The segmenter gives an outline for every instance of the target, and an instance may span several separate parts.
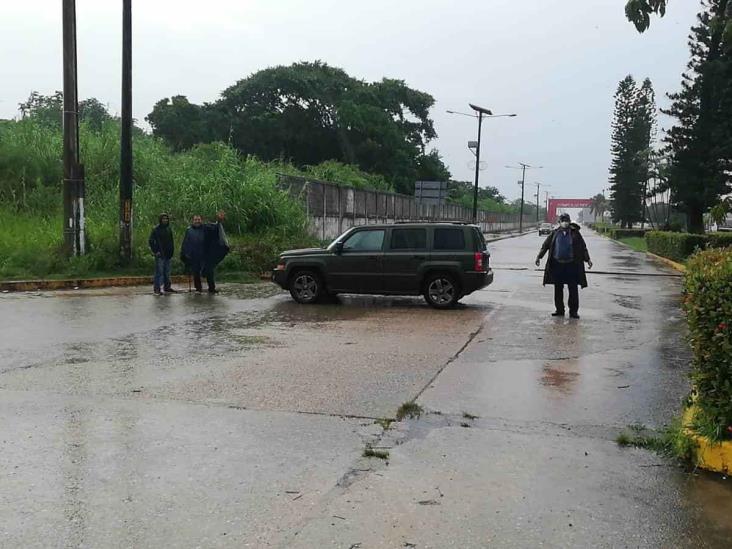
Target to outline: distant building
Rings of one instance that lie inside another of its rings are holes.
[[[448,195],[448,182],[444,181],[417,181],[415,184],[415,198],[421,203],[430,206],[437,206],[446,204]]]

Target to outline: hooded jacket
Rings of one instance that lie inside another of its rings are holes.
[[[160,254],[161,258],[169,259],[173,257],[174,253],[174,241],[172,231],[169,224],[165,225],[162,224],[162,218],[168,214],[161,214],[159,217],[159,223],[151,232],[148,243],[151,250],[154,255]]]
[[[585,242],[580,232],[580,226],[575,223],[570,223],[570,232],[572,237],[573,263],[577,266],[578,270],[580,286],[585,289],[588,285],[586,276],[585,263],[590,261],[589,253]],[[539,260],[549,251],[549,257],[545,265],[543,284],[554,284],[554,279],[552,273],[555,262],[554,256],[557,233],[562,229],[556,228],[545,240],[538,255]]]

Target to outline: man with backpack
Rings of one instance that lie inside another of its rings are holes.
[[[588,285],[585,270],[585,262],[591,270],[592,265],[585,241],[580,233],[580,226],[571,222],[570,216],[566,213],[559,216],[560,225],[545,240],[535,261],[536,267],[540,266],[540,262],[544,255],[549,251],[549,256],[546,262],[543,281],[544,285],[553,284],[555,289],[555,311],[552,316],[563,317],[565,313],[563,286],[567,285],[569,296],[568,303],[570,318],[578,319],[579,299],[578,285],[585,289]]]

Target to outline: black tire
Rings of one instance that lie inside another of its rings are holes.
[[[424,297],[427,303],[431,306],[438,309],[449,309],[455,307],[461,296],[461,291],[456,281],[454,276],[446,273],[435,273],[430,275],[425,279],[424,286]]]
[[[324,294],[324,287],[320,276],[317,272],[310,270],[298,270],[291,275],[288,287],[292,298],[297,302],[303,304],[312,304],[318,302]]]

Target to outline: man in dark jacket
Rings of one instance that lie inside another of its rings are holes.
[[[204,270],[207,280],[209,293],[218,293],[215,286],[215,269],[228,253],[230,249],[224,228],[222,224],[225,219],[225,212],[221,210],[216,214],[217,223],[209,223],[204,226],[205,234],[204,257]]]
[[[178,293],[172,288],[170,274],[171,261],[174,251],[174,241],[172,231],[169,224],[169,215],[163,212],[159,217],[159,223],[152,231],[149,238],[149,246],[155,258],[154,291],[155,295],[161,295],[164,293]]]
[[[184,238],[181,247],[181,261],[185,264],[187,272],[193,276],[195,288],[197,292],[202,292],[201,276],[204,270],[205,244],[206,235],[201,215],[193,215],[191,224],[186,230]]]
[[[569,296],[568,302],[570,317],[578,320],[579,298],[578,285],[585,289],[588,285],[584,266],[585,261],[591,270],[592,265],[586,244],[581,234],[579,225],[572,223],[569,214],[562,214],[559,219],[561,225],[546,238],[536,259],[536,267],[540,266],[540,261],[548,251],[549,256],[545,265],[543,284],[554,284],[555,290],[555,311],[551,316],[564,316],[565,312],[563,290],[563,286],[567,284]]]

